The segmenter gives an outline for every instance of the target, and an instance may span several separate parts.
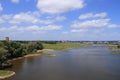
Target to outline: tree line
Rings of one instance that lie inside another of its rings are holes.
[[[0,69],[2,69],[6,67],[12,66],[12,65],[9,61],[9,59],[11,59],[25,56],[25,55],[34,53],[38,50],[44,49],[43,48],[43,44],[42,46],[41,42],[38,41],[34,42],[29,42],[25,43],[17,41],[0,41]]]

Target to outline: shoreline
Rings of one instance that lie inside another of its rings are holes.
[[[14,71],[9,71],[10,74],[5,76],[0,76],[0,80],[12,77],[13,76],[16,74]]]
[[[34,54],[29,54],[22,57],[14,58],[8,61],[13,61],[26,58],[31,57],[39,56],[42,55],[42,52],[47,51],[55,51],[52,49],[42,49],[44,50],[39,50]]]
[[[45,54],[47,55],[43,54],[41,54],[42,52],[47,51],[55,51],[51,49],[42,49],[44,50],[40,50],[36,51],[39,53],[24,55],[26,56],[16,58],[9,60],[11,62],[17,60],[26,58],[30,57],[41,56],[39,55],[47,56],[45,55],[50,56],[56,56],[54,55],[47,54],[49,55]],[[16,74],[14,71],[9,71],[10,74],[5,76],[0,76],[0,80],[1,80],[12,77],[13,76]],[[41,53],[40,54],[40,52],[41,52]],[[4,70],[3,69],[3,71],[4,71]]]

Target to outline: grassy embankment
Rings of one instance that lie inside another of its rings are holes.
[[[107,44],[107,45],[112,52],[115,53],[120,54],[120,48],[118,48],[118,45],[112,44]]]
[[[59,50],[64,50],[70,48],[71,48],[84,47],[88,45],[89,44],[81,43],[59,43],[55,44],[43,44],[45,50],[46,49]]]
[[[5,76],[11,74],[10,71],[0,70],[0,76]]]
[[[10,77],[16,74],[15,73],[15,72],[12,71],[0,70],[0,80],[3,79]]]

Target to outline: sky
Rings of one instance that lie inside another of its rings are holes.
[[[0,40],[2,40],[7,36],[12,40],[66,40],[79,41],[88,40],[92,41],[111,40],[120,40],[120,0],[0,0]]]

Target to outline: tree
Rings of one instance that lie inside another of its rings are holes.
[[[39,42],[30,42],[26,45],[26,49],[28,54],[36,52],[38,50],[39,50],[43,49],[43,45]]]
[[[22,46],[19,42],[11,41],[8,41],[4,42],[4,47],[7,51],[8,49],[8,56],[7,54],[8,58],[12,58],[21,57],[25,54],[24,48]]]
[[[5,48],[0,48],[0,68],[2,68],[4,63],[8,62],[7,61],[7,56],[6,58],[7,54],[7,50],[3,49]]]

